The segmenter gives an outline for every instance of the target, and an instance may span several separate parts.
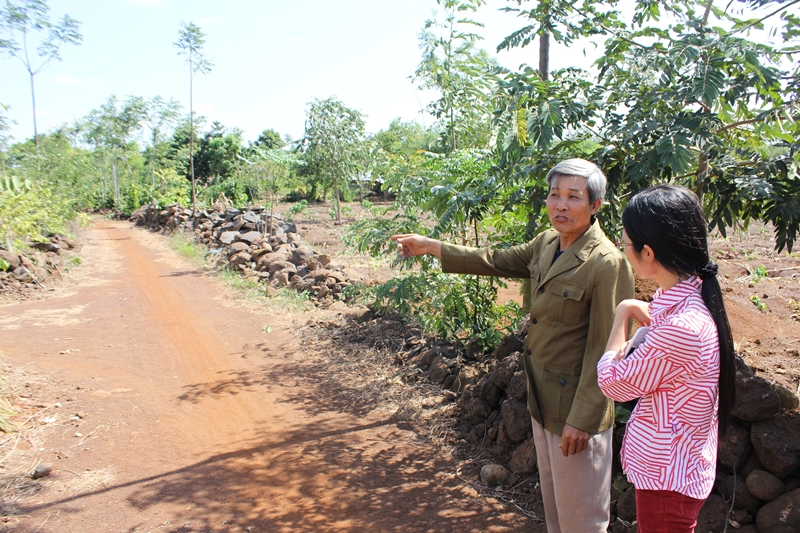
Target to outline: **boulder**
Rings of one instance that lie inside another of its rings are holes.
[[[498,345],[496,349],[492,352],[491,356],[497,359],[502,360],[509,355],[515,352],[522,352],[524,345],[524,337],[520,337],[515,331],[506,335]]]
[[[263,239],[263,235],[257,231],[250,231],[239,235],[239,240],[246,243],[250,245],[254,243],[259,242]]]
[[[257,266],[258,270],[269,270],[270,266],[273,262],[277,262],[286,261],[286,255],[280,252],[270,252],[263,255],[258,259]]]
[[[760,533],[795,533],[800,532],[800,488],[785,494],[766,504],[759,511],[756,518],[756,524]]]
[[[724,499],[720,495],[712,493],[708,498],[702,507],[699,513],[695,533],[722,533],[727,523],[727,518],[728,506]]]
[[[743,420],[754,422],[770,419],[781,410],[781,398],[768,381],[755,375],[749,367],[745,364],[741,358],[737,357],[736,362],[737,369],[736,374],[736,400],[732,415]]]
[[[12,271],[20,266],[21,263],[19,255],[13,253],[6,250],[0,250],[0,258],[4,261],[9,264],[8,270]]]
[[[472,425],[478,424],[486,420],[492,412],[492,406],[485,400],[479,397],[472,397],[463,402],[460,403],[460,417]]]
[[[517,356],[513,357],[507,357],[501,361],[492,374],[492,382],[498,387],[503,390],[506,390],[512,380],[515,373],[520,370],[521,361],[520,357],[522,353],[516,352]]]
[[[500,486],[505,483],[509,476],[508,470],[503,466],[496,464],[487,464],[482,467],[480,474],[480,480],[485,484],[491,486]]]
[[[773,382],[772,386],[780,398],[781,404],[781,409],[790,411],[797,410],[800,406],[800,398],[789,389],[779,384]]]
[[[434,383],[439,384],[443,382],[446,377],[450,375],[450,367],[445,361],[444,357],[438,356],[430,363],[429,380]]]
[[[286,272],[288,276],[289,276],[296,273],[296,268],[294,264],[288,261],[275,261],[270,263],[269,268],[270,273],[273,274],[277,272]],[[288,283],[288,277],[287,278]]]
[[[223,231],[218,238],[219,242],[225,245],[228,245],[234,242],[234,239],[240,234],[236,231]]]
[[[761,501],[749,492],[745,478],[739,475],[732,475],[723,477],[717,485],[717,489],[722,496],[729,501],[735,496],[734,504],[735,508],[747,510],[749,512],[755,514],[761,506]]]
[[[232,255],[242,251],[249,250],[249,245],[244,242],[234,242],[228,247],[229,255]]]
[[[800,411],[782,413],[772,419],[753,424],[751,431],[751,440],[761,462],[766,470],[780,478],[787,476],[800,465]]]
[[[229,264],[234,267],[238,267],[248,265],[252,259],[250,255],[247,251],[241,251],[236,253],[229,258]]]
[[[292,251],[292,256],[291,260],[296,266],[304,265],[312,258],[314,254],[312,249],[306,245],[300,245]]]
[[[627,522],[633,522],[636,517],[635,487],[630,487],[629,489],[621,493],[617,502],[616,511],[619,518]]]
[[[530,436],[531,430],[531,420],[525,403],[511,399],[506,399],[501,406],[501,416],[503,424],[510,440],[515,443],[520,443]]]
[[[512,472],[521,475],[531,475],[536,472],[537,462],[535,444],[533,438],[529,438],[517,447],[512,454],[509,466]]]
[[[746,485],[749,492],[758,499],[765,501],[772,501],[785,492],[785,487],[782,481],[771,473],[761,470],[755,470],[746,477]]]
[[[527,377],[524,370],[518,370],[513,376],[509,385],[506,390],[507,395],[511,398],[522,401],[525,401],[527,397]]]
[[[321,267],[326,267],[331,263],[332,259],[330,255],[326,254],[316,255],[315,257],[317,261]]]
[[[476,383],[480,378],[482,374],[480,370],[473,366],[467,366],[459,372],[453,384],[450,388],[451,391],[456,392],[463,392],[467,386]]]
[[[751,449],[751,445],[749,433],[744,429],[733,423],[729,423],[727,431],[725,435],[719,439],[718,452],[718,459],[721,464],[732,470],[739,471],[747,459]]]

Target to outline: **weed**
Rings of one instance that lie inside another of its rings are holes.
[[[172,235],[170,242],[170,247],[183,257],[197,264],[202,263],[205,255],[205,249],[201,246],[197,244],[192,240],[181,234],[177,233]]]
[[[795,312],[800,312],[800,302],[797,301],[793,299],[789,299],[789,304],[788,304],[790,309]]]
[[[757,283],[768,277],[768,273],[766,268],[762,265],[758,265],[753,269],[752,278],[753,283]]]
[[[751,260],[758,259],[761,255],[756,251],[751,252],[746,249],[743,249],[742,254],[743,252],[744,259],[749,261]]]
[[[291,220],[292,216],[296,215],[299,216],[305,214],[308,207],[308,203],[306,199],[301,199],[301,200],[293,204],[289,210],[289,219]]]
[[[66,269],[68,270],[79,267],[82,263],[82,258],[79,256],[74,256],[67,260],[66,265]]]
[[[10,268],[10,263],[5,260],[1,258],[0,259],[0,270],[4,271],[8,271]]]
[[[750,301],[757,307],[759,311],[763,312],[767,310],[767,306],[761,299],[761,298],[756,295],[751,295],[750,297]]]
[[[367,210],[371,209],[373,206],[372,202],[369,202],[371,201],[364,199],[361,203],[361,207]]]

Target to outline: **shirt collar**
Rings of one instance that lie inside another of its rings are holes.
[[[654,319],[665,313],[669,309],[685,300],[691,295],[699,293],[703,282],[696,276],[692,276],[683,280],[665,292],[660,287],[655,293],[652,301],[649,305],[650,314]]]

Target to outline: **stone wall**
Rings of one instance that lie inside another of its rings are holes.
[[[263,282],[270,287],[285,287],[290,286],[299,291],[307,291],[316,304],[324,307],[338,300],[345,300],[344,289],[353,283],[362,281],[359,275],[332,261],[329,255],[316,253],[303,242],[294,224],[281,218],[267,214],[263,208],[257,207],[217,209],[211,211],[201,210],[194,213],[189,209],[174,205],[160,210],[150,206],[143,206],[129,217],[137,225],[165,233],[180,231],[192,233],[195,240],[209,248],[209,254],[216,258],[215,265],[220,268],[226,267],[237,270],[248,280]]]
[[[76,244],[68,238],[58,235],[54,235],[46,242],[37,242],[29,244],[27,250],[21,253],[0,249],[0,258],[8,265],[5,271],[0,267],[0,293],[8,294],[17,293],[23,293],[28,290],[35,290],[52,288],[53,279],[62,279],[62,273],[65,267],[65,261],[62,255],[63,251],[75,248]]]

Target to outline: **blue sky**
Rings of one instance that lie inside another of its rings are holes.
[[[366,115],[368,132],[385,129],[393,118],[431,123],[431,118],[420,111],[432,96],[417,90],[410,79],[421,58],[417,36],[436,7],[436,0],[233,0],[226,2],[206,0],[49,0],[52,18],[67,13],[82,23],[83,45],[61,47],[62,62],[53,62],[35,77],[39,132],[79,119],[106,101],[110,95],[177,98],[188,113],[188,68],[174,46],[182,21],[195,21],[206,35],[205,54],[215,65],[210,73],[195,77],[194,103],[196,112],[208,120],[244,130],[244,139],[253,140],[267,127],[296,138],[302,136],[307,105],[315,98],[335,97]],[[20,61],[3,55],[0,59],[0,103],[12,106],[7,116],[14,121],[11,132],[16,142],[33,135],[28,75]],[[511,13],[497,11],[511,4],[503,0],[488,0],[488,5],[473,17],[485,24],[483,47],[492,52],[503,37],[524,24]],[[569,51],[553,49],[550,68],[589,64],[582,44]],[[537,65],[536,45],[525,49],[497,54],[498,60],[512,69],[524,62]]]

